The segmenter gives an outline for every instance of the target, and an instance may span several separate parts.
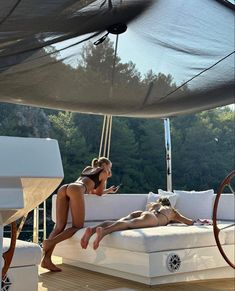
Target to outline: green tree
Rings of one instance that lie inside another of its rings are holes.
[[[173,169],[173,183],[175,188],[200,190],[210,188],[217,189],[219,184],[222,180],[234,167],[234,113],[230,110],[221,108],[200,113],[193,115],[179,117],[172,119]]]
[[[75,125],[73,121],[73,113],[69,112],[60,112],[56,115],[49,116],[50,121],[52,126],[50,136],[58,140],[60,148],[63,164],[65,176],[64,182],[71,182],[75,180],[80,174],[82,170],[88,163],[87,158],[90,155],[87,148],[85,139]]]
[[[123,183],[121,191],[125,193],[139,193],[140,189],[140,182],[141,172],[139,171],[138,146],[133,132],[128,123],[128,119],[124,118],[114,118],[113,123],[112,136],[111,147],[110,158],[113,163],[113,176],[110,183],[117,184]]]
[[[142,189],[146,192],[150,191],[155,191],[159,188],[165,189],[166,170],[165,159],[165,150],[164,131],[163,120],[143,120],[139,128],[139,152],[143,178],[142,176],[143,184]]]
[[[3,135],[9,136],[32,137],[43,137],[45,138],[49,136],[50,123],[43,109],[34,107],[18,105],[2,103],[0,105],[0,134]]]

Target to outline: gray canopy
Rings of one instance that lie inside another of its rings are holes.
[[[0,102],[5,102],[90,113],[145,117],[163,117],[194,112],[234,103],[234,1],[216,0],[109,0],[92,1],[82,0],[0,0]]]

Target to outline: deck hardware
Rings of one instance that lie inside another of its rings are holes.
[[[180,257],[176,254],[174,253],[170,253],[167,258],[167,267],[170,272],[177,272],[179,269],[181,265],[181,261]]]
[[[116,35],[118,35],[124,33],[127,29],[127,25],[124,23],[117,23],[112,25],[107,28],[107,33],[105,34],[100,38],[96,41],[95,40],[94,45],[98,45],[102,43],[107,37],[109,33]]]

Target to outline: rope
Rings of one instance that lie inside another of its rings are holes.
[[[102,130],[101,138],[99,152],[99,158],[102,156],[109,158],[110,152],[111,139],[112,125],[112,116],[110,115],[104,115],[103,125]]]
[[[230,56],[235,53],[235,51],[234,51],[230,53],[216,62],[212,65],[200,72],[188,80],[183,83],[175,89],[159,99],[158,101],[162,100],[164,99],[178,90],[183,87],[194,79],[196,78],[205,72],[211,69],[221,62],[223,61]]]
[[[101,156],[102,149],[103,143],[104,133],[106,121],[107,115],[104,115],[104,117],[102,131],[100,143],[99,154],[99,159]]]
[[[111,139],[112,127],[112,117],[110,114],[109,129],[109,136],[108,143],[107,154],[107,158],[109,158],[110,152]]]
[[[0,25],[2,25],[12,14],[20,3],[21,1],[22,0],[18,0],[12,7],[8,13],[2,20],[1,22],[0,20]]]

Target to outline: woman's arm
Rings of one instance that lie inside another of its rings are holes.
[[[178,211],[174,210],[174,218],[173,220],[178,222],[183,223],[187,225],[193,225],[194,223],[194,221],[193,220],[186,217],[180,214]]]
[[[116,193],[118,189],[116,189],[116,187],[114,185],[106,189],[105,188],[105,181],[103,184],[101,181],[101,183],[97,188],[92,190],[91,193],[94,194],[99,195],[97,196],[102,196],[104,194],[109,194],[107,193],[113,194],[111,193]]]
[[[160,209],[162,205],[158,202],[151,202],[147,204],[146,209],[149,211],[155,210],[156,211]]]
[[[112,175],[111,171],[108,171],[104,169],[100,174],[101,181],[99,186],[95,189],[91,190],[91,192],[89,193],[95,194],[99,196],[102,196],[103,194],[112,193],[116,193],[118,189],[117,190],[115,186],[112,186],[106,189],[105,187],[106,185],[107,179],[111,177]]]

